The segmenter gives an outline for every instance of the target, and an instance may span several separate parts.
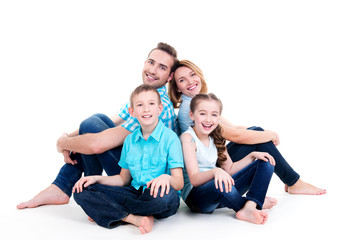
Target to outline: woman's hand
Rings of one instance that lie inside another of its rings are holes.
[[[234,186],[235,184],[234,179],[224,170],[221,168],[216,167],[216,168],[213,169],[214,173],[214,177],[215,185],[216,189],[220,189],[221,193],[222,192],[224,191],[223,186],[224,183],[225,191],[226,193],[231,192],[233,184]]]
[[[78,193],[83,191],[83,187],[85,188],[92,184],[96,183],[99,176],[86,176],[88,177],[83,177],[78,180],[75,184],[72,191],[73,193],[77,192]]]
[[[271,165],[275,166],[275,164],[276,164],[274,159],[271,155],[266,152],[253,152],[251,153],[253,158],[254,158],[254,160],[256,159],[261,160],[267,162],[269,161]]]

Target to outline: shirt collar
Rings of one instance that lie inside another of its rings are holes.
[[[183,101],[189,101],[190,102],[192,98],[187,96],[183,94],[182,93],[181,98]]]
[[[148,139],[151,137],[158,142],[160,142],[160,141],[162,130],[165,126],[161,120],[159,119],[158,123],[154,130],[151,134]],[[144,139],[142,134],[141,127],[141,125],[137,130],[135,134],[135,140],[136,142],[140,140],[140,139]]]
[[[166,84],[165,86],[158,88],[157,89],[158,93],[159,91],[160,96],[163,96],[166,92]]]

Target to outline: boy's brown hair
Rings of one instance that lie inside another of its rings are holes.
[[[153,87],[149,85],[143,84],[140,85],[134,89],[130,96],[130,105],[133,109],[134,106],[133,99],[135,95],[139,95],[140,93],[145,92],[151,91],[155,93],[157,93],[156,94],[158,98],[158,102],[160,106],[161,102],[161,97],[158,91]]]

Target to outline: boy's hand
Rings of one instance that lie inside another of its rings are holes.
[[[83,187],[85,188],[92,184],[96,183],[97,179],[98,176],[86,176],[88,177],[83,177],[78,180],[75,184],[72,191],[73,193],[77,192],[78,193],[83,191]]]
[[[157,197],[160,186],[161,188],[160,197],[162,197],[165,195],[163,194],[168,194],[170,190],[170,178],[171,176],[167,174],[163,174],[158,177],[153,179],[147,183],[147,188],[151,187],[150,188],[150,195],[154,197],[155,198]]]

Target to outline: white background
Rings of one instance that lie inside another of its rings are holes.
[[[358,236],[356,221],[359,214],[358,204],[359,135],[359,118],[360,42],[360,9],[358,1],[154,1],[0,1],[0,31],[1,175],[0,234],[10,239],[28,238],[33,239],[100,239],[139,237],[138,232],[129,225],[108,231],[89,223],[82,211],[72,200],[69,205],[46,207],[21,211],[15,209],[16,204],[32,197],[52,182],[63,163],[61,155],[56,152],[56,140],[64,132],[75,130],[83,119],[98,111],[112,116],[127,100],[132,89],[141,83],[141,70],[148,53],[160,40],[176,47],[180,59],[189,59],[203,69],[210,90],[223,100],[224,108],[223,115],[234,123],[246,126],[256,125],[279,133],[281,142],[279,149],[304,180],[327,189],[328,195],[319,197],[291,196],[283,192],[283,186],[275,175],[268,194],[279,198],[279,205],[271,211],[268,223],[260,227],[234,220],[232,212],[221,210],[211,215],[194,216],[183,206],[175,217],[155,223],[154,231],[146,237],[151,239],[186,238],[200,235],[208,238],[235,237],[258,239],[268,237],[272,239],[318,237]]]

